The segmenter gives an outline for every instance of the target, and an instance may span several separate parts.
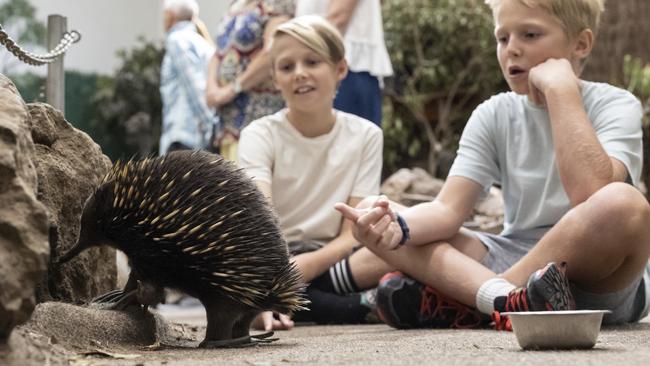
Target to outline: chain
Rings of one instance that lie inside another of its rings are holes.
[[[46,54],[38,55],[24,50],[6,33],[1,24],[0,25],[0,45],[4,45],[9,52],[10,52],[20,60],[27,64],[34,65],[41,65],[51,63],[67,51],[71,44],[76,43],[81,39],[81,35],[78,31],[74,30],[65,33],[57,46]]]

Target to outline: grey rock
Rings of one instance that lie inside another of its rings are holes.
[[[417,168],[412,169],[413,178],[410,186],[408,190],[411,193],[420,194],[435,197],[437,196],[442,188],[444,182],[443,180],[432,177],[428,172],[421,168]]]
[[[78,235],[80,214],[85,201],[110,167],[110,161],[89,136],[70,125],[59,111],[46,104],[25,104],[11,81],[0,74],[0,341],[4,342],[14,327],[28,319],[36,303],[56,299],[72,302],[83,302],[101,293],[114,289],[116,276],[115,251],[107,247],[88,250],[66,266],[52,265],[62,253],[74,244]]]
[[[380,192],[385,195],[390,199],[397,202],[402,202],[402,196],[407,190],[410,186],[415,177],[411,170],[405,168],[400,169],[385,180],[382,184],[380,188]]]
[[[389,199],[407,206],[411,206],[416,204],[433,200],[440,192],[444,184],[443,180],[431,176],[428,172],[423,169],[419,168],[410,169],[402,168],[385,180],[381,187],[381,193],[386,195]],[[495,233],[501,232],[503,228],[504,212],[504,205],[501,190],[495,187],[491,187],[489,194],[477,202],[473,214],[465,220],[464,226],[473,230],[485,231]]]
[[[117,311],[96,309],[88,307],[56,302],[46,302],[37,305],[29,322],[24,325],[32,331],[57,339],[57,343],[78,347],[99,346],[113,344],[149,345],[155,342],[157,325],[156,320],[152,314],[140,308],[133,307],[130,311]]]
[[[496,217],[502,217],[504,214],[504,208],[503,197],[502,193],[500,189],[495,187],[491,187],[487,196],[486,196],[478,202],[475,208],[476,212],[487,216]]]
[[[37,173],[31,158],[35,150],[27,123],[29,117],[25,104],[11,81],[0,74],[0,340],[6,339],[15,326],[26,321],[32,312],[36,303],[35,289],[45,274],[50,251],[48,243],[48,215],[45,206],[37,200]]]
[[[30,116],[29,122],[35,149],[33,158],[38,176],[38,198],[49,210],[49,236],[53,262],[77,241],[79,229],[79,218],[85,201],[99,183],[111,164],[109,158],[103,155],[99,146],[85,133],[76,129],[66,121],[61,112],[47,104],[35,103],[27,105]],[[108,247],[100,247],[84,252],[70,263],[63,266],[51,266],[37,293],[39,302],[55,299],[77,303],[86,301],[99,294],[114,289],[116,280],[115,251]]]
[[[131,312],[100,310],[57,302],[45,302],[37,305],[29,321],[17,327],[12,333],[5,347],[0,344],[0,365],[15,366],[68,365],[85,365],[96,364],[86,359],[93,356],[118,359],[141,359],[142,351],[125,353],[118,350],[126,345],[141,347],[154,344],[159,333],[175,339],[185,335],[173,331],[177,325],[169,325],[160,317],[134,307]]]
[[[385,180],[381,186],[380,191],[390,199],[396,202],[409,206],[422,202],[429,201],[435,198],[445,182],[433,177],[423,169],[419,168],[410,169],[402,168]]]

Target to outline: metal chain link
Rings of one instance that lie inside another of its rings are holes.
[[[10,52],[20,60],[27,64],[34,65],[41,65],[51,63],[67,51],[71,44],[76,43],[81,39],[81,35],[78,31],[74,30],[64,33],[64,34],[58,45],[47,53],[42,55],[35,54],[24,50],[6,33],[1,24],[0,25],[0,45],[4,45],[9,52]]]

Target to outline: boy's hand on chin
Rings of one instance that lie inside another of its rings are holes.
[[[555,92],[564,93],[574,91],[580,89],[579,80],[574,71],[570,62],[566,59],[555,59],[551,58],[530,69],[528,77],[529,89],[528,97],[535,105],[545,106],[547,97],[550,93]]]

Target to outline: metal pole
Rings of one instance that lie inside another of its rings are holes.
[[[65,84],[64,65],[63,61],[64,55],[62,54],[59,58],[48,64],[48,70],[46,86],[46,102],[59,110],[65,115]],[[67,18],[57,14],[48,16],[48,49],[51,50],[57,46],[67,29]]]

